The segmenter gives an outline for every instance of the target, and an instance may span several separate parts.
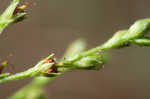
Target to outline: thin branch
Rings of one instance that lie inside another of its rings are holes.
[[[105,43],[104,44],[92,49],[87,51],[82,51],[85,50],[85,44],[83,41],[79,40],[78,40],[74,43],[71,44],[67,51],[63,56],[67,58],[65,60],[61,60],[57,65],[59,70],[58,70],[61,76],[64,72],[62,67],[64,66],[65,70],[65,72],[72,69],[76,68],[81,69],[94,69],[99,67],[103,64],[105,60],[103,56],[102,58],[101,52],[106,50],[114,48],[120,48],[128,46],[132,43],[134,43],[138,45],[146,46],[150,46],[150,38],[146,37],[143,36],[146,34],[150,28],[150,19],[143,19],[145,20],[140,20],[136,22],[127,30],[118,31],[118,32],[114,34],[114,36]],[[18,91],[15,95],[10,98],[13,99],[17,99],[21,98],[23,99],[27,99],[27,96],[30,96],[38,90],[38,91],[42,91],[42,89],[44,86],[44,85],[48,83],[58,76],[55,76],[51,77],[47,77],[43,78],[39,77],[35,78],[30,84],[26,86],[22,89]],[[33,99],[37,99],[38,96],[39,98],[40,97],[38,93],[33,95],[37,98],[33,98]],[[35,84],[39,82],[40,81],[40,85],[42,82],[42,86],[39,85],[39,84]],[[39,89],[36,88],[38,87]]]
[[[23,94],[26,93],[26,95],[30,93],[26,92],[30,89],[35,89],[35,91],[39,91],[42,87],[53,79],[59,76],[65,74],[63,73],[73,69],[80,69],[97,70],[101,68],[105,62],[105,55],[103,55],[103,51],[108,50],[115,48],[120,48],[129,46],[132,43],[143,46],[150,46],[150,38],[145,36],[148,32],[150,29],[150,20],[149,18],[147,19],[139,20],[134,23],[129,29],[119,31],[114,34],[114,36],[105,43],[95,48],[93,48],[87,51],[83,51],[85,47],[84,43],[78,42],[77,47],[76,43],[71,46],[65,55],[67,56],[66,59],[62,60],[61,61],[57,63],[52,57],[54,55],[51,55],[44,59],[39,62],[38,64],[31,68],[23,72],[15,74],[9,76],[9,74],[8,73],[0,75],[0,83],[3,83],[21,79],[29,77],[36,77],[33,81],[28,87],[24,88],[15,95],[15,96],[19,97]],[[0,17],[0,35],[4,29],[10,24],[16,23],[17,22],[25,18],[26,12],[25,14],[24,10],[26,7],[26,5],[21,5],[23,6],[18,7],[20,0],[13,0],[11,4],[10,5]],[[34,94],[29,94],[31,95],[30,97]],[[73,48],[71,47],[75,47],[76,48]],[[42,91],[38,92],[41,93],[41,92]],[[16,99],[18,98],[13,98]]]
[[[143,38],[146,33],[147,35],[147,33],[150,28],[150,19],[142,19],[144,20],[139,20],[137,21],[127,30],[118,31],[118,32],[114,34],[114,36],[105,43],[104,44],[90,50],[79,53],[74,55],[75,56],[68,57],[64,60],[55,65],[58,70],[57,72],[51,72],[47,73],[47,72],[42,73],[49,76],[53,75],[55,77],[63,74],[63,71],[66,71],[73,69],[87,69],[91,70],[100,69],[103,65],[104,64],[106,59],[105,59],[103,54],[102,51],[103,51],[114,48],[118,48],[125,47],[130,45],[130,43],[134,43],[139,45],[139,43],[144,46],[144,45],[148,46],[149,44],[149,39],[147,38],[144,39]],[[36,69],[32,68],[22,73],[20,73],[10,76],[6,77],[2,79],[0,79],[0,83],[6,82],[18,79],[26,78],[27,77],[31,77],[33,72],[36,74],[37,70],[36,72],[37,67],[35,65]],[[45,63],[44,65],[43,62],[41,66],[44,67]],[[141,41],[139,41],[139,39],[143,39],[141,43]],[[45,60],[42,62],[46,61],[48,60]],[[63,69],[63,67],[65,67],[64,70]],[[49,69],[48,67],[47,69]]]
[[[114,36],[105,43],[104,44],[92,49],[79,54],[74,56],[74,57],[69,58],[63,62],[67,65],[68,65],[76,62],[85,57],[90,56],[98,52],[99,52],[112,49],[113,48],[118,48],[125,47],[129,45],[131,44],[129,43],[134,43],[138,44],[138,42],[134,42],[138,40],[135,39],[143,39],[144,36],[145,38],[145,34],[147,34],[150,29],[150,18],[146,18],[148,19],[144,19],[136,21],[128,30],[122,30],[115,33]],[[145,46],[149,46],[149,39],[145,39],[141,41],[143,42],[138,41],[141,43],[139,44]],[[60,65],[62,65],[61,63]]]
[[[53,63],[49,63],[43,64],[43,62],[44,62],[48,59],[50,59],[53,55],[54,54],[51,55],[46,58],[42,60],[36,65],[34,67],[27,70],[23,72],[8,76],[7,78],[7,76],[3,78],[0,79],[0,83],[10,82],[11,81],[25,78],[29,77],[38,76],[42,75],[44,71],[45,71],[53,65]]]
[[[40,98],[42,95],[42,97],[44,96],[43,93],[44,93],[43,90],[44,86],[49,83],[54,79],[56,78],[54,77],[35,77],[33,81],[24,87],[22,88],[18,91],[11,97],[9,98],[12,99],[28,99],[28,97],[31,98],[30,96],[32,96],[32,99],[46,99],[44,98]],[[86,48],[86,43],[83,39],[79,39],[75,41],[71,44],[70,45],[67,49],[63,57],[69,57],[74,56],[74,55],[84,51]],[[60,60],[62,61],[65,59]]]

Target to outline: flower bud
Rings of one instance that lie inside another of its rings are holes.
[[[150,31],[150,19],[141,19],[143,20],[139,20],[134,23],[129,29],[126,34],[122,37],[122,39],[126,39],[130,40],[136,38],[143,37],[148,31],[149,29]]]
[[[78,62],[74,63],[74,66],[79,69],[86,69],[93,70],[97,70],[101,68],[105,61],[104,62],[104,57],[102,55],[98,54],[95,54],[91,56],[88,56],[81,58]]]
[[[1,74],[3,70],[6,66],[8,63],[8,61],[7,60],[3,61],[0,65],[0,74]]]

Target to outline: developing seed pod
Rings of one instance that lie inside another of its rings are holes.
[[[8,64],[8,60],[3,61],[0,65],[0,74],[1,74],[3,70],[6,66]]]
[[[55,65],[57,64],[55,59],[51,58],[50,58],[46,60],[41,64],[46,65],[50,63],[54,63],[53,64],[52,66],[48,68],[43,71],[41,71],[42,75],[43,77],[43,75],[47,77],[54,77],[59,75],[62,74],[58,72],[58,67]]]
[[[102,55],[98,54],[99,55],[95,54],[91,56],[84,57],[79,61],[75,63],[74,64],[75,68],[82,69],[96,70],[100,69],[100,67],[101,69],[104,63],[104,59]]]
[[[14,13],[14,15],[19,13],[24,12],[25,8],[27,8],[28,4],[28,1],[27,1],[21,6],[16,5],[18,6],[15,8],[13,15]]]
[[[41,64],[51,63],[54,63],[55,62],[54,59],[50,58],[51,59],[48,59]]]
[[[52,66],[44,72],[49,73],[57,73],[58,71],[56,65],[56,63],[54,59],[50,58],[51,59],[48,59],[41,64],[54,63],[53,66]]]
[[[28,5],[28,1],[26,1],[22,6],[18,6],[18,4],[13,13],[13,18],[14,18],[12,23],[16,23],[21,21],[25,19],[26,18],[25,7],[26,9]]]

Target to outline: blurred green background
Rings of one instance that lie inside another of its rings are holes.
[[[15,66],[9,65],[5,72],[8,71],[12,73],[23,71],[31,67],[42,58],[47,56],[51,53],[54,52],[59,59],[62,56],[66,48],[72,41],[82,37],[86,39],[88,43],[88,47],[91,48],[101,44],[111,37],[115,32],[119,30],[128,28],[134,21],[138,19],[150,17],[150,0],[30,0],[30,5],[28,9],[28,19],[23,22],[13,25],[9,26],[0,37],[0,60],[5,59],[11,52],[13,56],[9,58],[9,62]],[[150,81],[149,77],[150,73],[150,66],[149,62],[150,56],[149,52],[150,48],[146,47],[141,47],[134,45],[130,46],[132,47],[115,50],[110,50],[111,56],[106,65],[104,70],[96,71],[75,71],[69,72],[62,76],[54,80],[53,82],[46,86],[46,92],[49,99],[150,99]],[[4,99],[12,94],[24,85],[30,82],[31,78],[26,79],[3,84],[0,85],[0,99]],[[0,13],[7,7],[11,0],[0,0]],[[36,6],[33,4],[36,3]]]

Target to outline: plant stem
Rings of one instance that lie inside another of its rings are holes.
[[[150,29],[150,18],[146,18],[148,19],[144,19],[136,21],[128,30],[124,30],[116,32],[112,38],[110,39],[105,43],[104,44],[90,50],[78,54],[73,57],[69,58],[63,62],[68,65],[69,64],[71,64],[80,60],[81,58],[92,55],[98,52],[104,51],[105,50],[109,50],[113,48],[118,48],[127,46],[131,43],[135,43],[139,45],[138,43],[140,43],[140,45],[146,46],[144,45],[148,46],[150,45],[149,43],[149,39],[145,39],[141,41],[142,40],[133,40],[135,39],[139,39],[143,38],[145,34],[147,34]],[[63,63],[59,64],[62,65],[62,64]]]
[[[38,95],[40,94],[35,91],[40,90],[40,92],[41,92],[44,86],[52,81],[55,77],[37,77],[35,78],[34,79],[34,80],[26,86],[22,88],[11,97],[9,98],[12,99],[28,99],[27,96],[32,96],[30,95],[34,93],[34,98],[31,99],[40,99],[38,98],[42,96]],[[84,40],[80,39],[79,39],[75,41],[71,44],[70,45],[67,49],[63,57],[70,57],[80,52],[83,52],[86,48],[86,44]],[[67,71],[71,69],[69,69],[64,67],[64,72],[62,74]],[[60,60],[63,61],[63,60],[64,59]],[[62,69],[61,71],[63,71]],[[38,86],[38,90],[37,88]]]
[[[42,72],[46,70],[52,66],[54,64],[52,63],[43,64],[44,61],[52,57],[53,55],[54,54],[51,55],[46,58],[42,60],[36,65],[34,67],[27,70],[23,72],[14,74],[15,75],[11,75],[7,77],[0,79],[0,83],[3,83],[12,81],[21,79],[29,77],[37,76],[41,74],[42,74]]]
[[[98,57],[99,56],[95,54],[97,53],[106,50],[114,48],[119,48],[128,46],[130,43],[134,43],[140,45],[138,44],[145,46],[143,45],[149,46],[149,38],[144,38],[144,35],[147,34],[147,33],[150,28],[150,19],[142,19],[144,20],[139,20],[134,23],[128,30],[124,30],[116,32],[112,38],[110,39],[105,43],[104,44],[90,50],[82,52],[80,52],[77,54],[72,54],[75,56],[68,57],[64,60],[62,61],[58,64],[56,65],[58,66],[61,71],[58,72],[60,73],[56,73],[55,76],[57,76],[63,74],[62,71],[62,69],[60,69],[61,68],[64,66],[65,67],[65,71],[67,71],[73,68],[82,67],[80,68],[86,69],[84,68],[94,69],[95,67],[95,62],[98,62],[98,64],[96,63],[97,64],[102,65],[104,60],[103,59],[102,57]],[[34,74],[33,73],[41,74],[37,71],[39,67],[37,66],[34,67],[36,68],[32,68],[24,72],[9,76],[2,79],[0,79],[0,83],[5,82],[11,81],[13,80],[20,79],[28,77],[30,77]],[[49,67],[53,65],[48,65]],[[46,68],[46,66],[41,66],[44,67]],[[71,52],[70,50],[69,54]],[[79,48],[78,46],[77,48]],[[76,52],[75,50],[74,52]],[[100,56],[100,54],[98,55]],[[93,63],[94,65],[92,65]]]
[[[53,78],[45,77],[35,77],[37,78],[33,78],[35,79],[29,84],[20,90],[15,94],[11,97],[8,99],[44,99],[40,97],[44,97],[43,94],[43,90],[42,89],[47,83],[51,82]]]

